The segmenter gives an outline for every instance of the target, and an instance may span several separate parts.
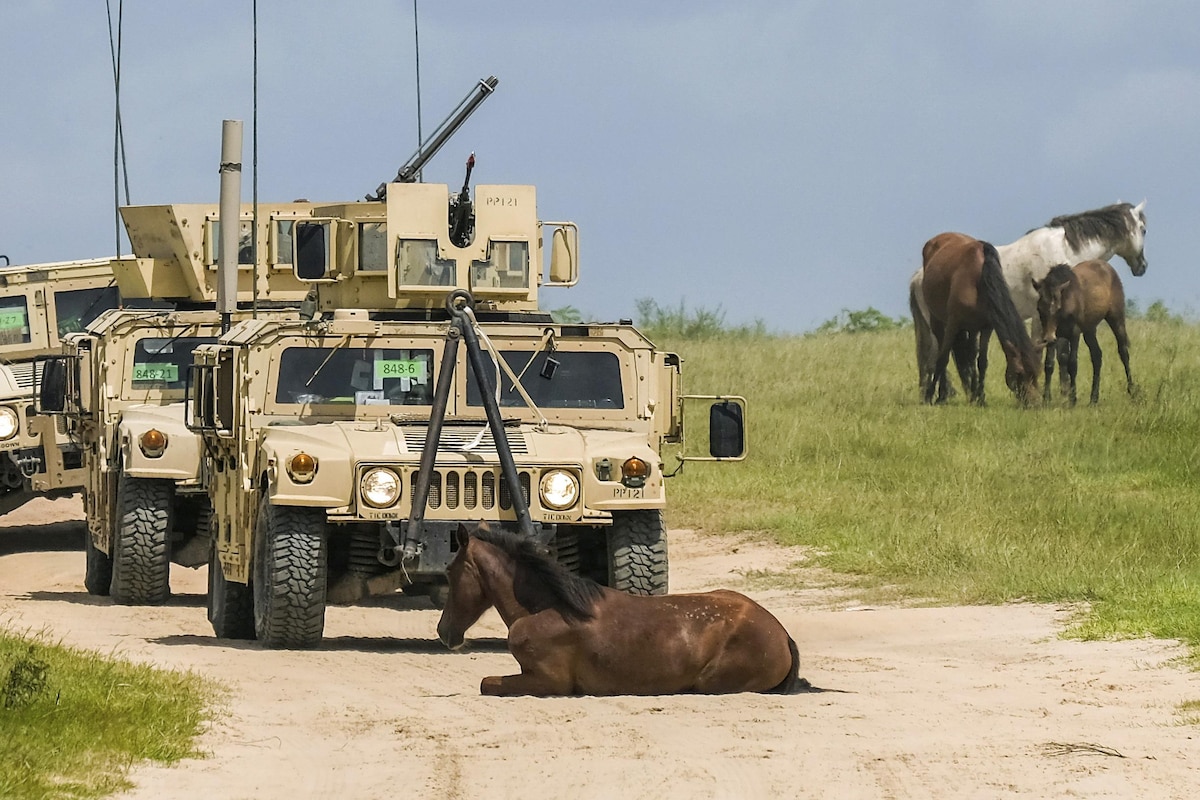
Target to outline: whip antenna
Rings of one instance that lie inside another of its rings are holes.
[[[418,147],[423,142],[421,100],[420,73],[419,36],[419,30],[417,8],[417,0],[413,0],[414,37],[416,92],[417,129],[418,135],[417,139]],[[416,176],[416,182],[422,182],[422,173],[419,169]]]

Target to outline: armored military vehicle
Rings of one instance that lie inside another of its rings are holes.
[[[83,328],[103,312],[121,303],[109,258],[28,265],[9,265],[6,260],[0,271],[0,514],[13,510],[37,495],[54,496],[76,492],[82,483],[81,454],[73,442],[49,418],[36,415],[32,408],[38,357],[59,352],[63,336]]]
[[[306,647],[320,642],[327,603],[350,603],[370,595],[404,592],[442,597],[457,524],[481,520],[519,530],[550,545],[569,568],[630,592],[656,594],[667,590],[668,558],[662,511],[666,503],[664,453],[683,441],[683,407],[678,356],[660,351],[630,324],[558,324],[538,305],[539,287],[573,285],[578,278],[578,233],[574,223],[539,221],[533,186],[483,185],[455,192],[445,185],[392,183],[373,200],[315,208],[312,219],[297,221],[293,238],[295,275],[312,286],[312,317],[300,321],[252,319],[233,326],[217,343],[196,347],[187,425],[203,437],[214,537],[208,613],[218,637],[257,638],[271,646]],[[710,458],[735,460],[743,455],[742,399],[705,397],[716,432]]]
[[[216,340],[226,321],[216,307],[220,218],[215,204],[126,207],[121,210],[135,255],[104,265],[125,298],[154,298],[161,306],[155,309],[116,309],[105,312],[79,332],[63,336],[64,356],[44,358],[40,412],[65,418],[65,429],[82,458],[81,477],[88,528],[85,585],[89,592],[129,604],[162,603],[169,595],[169,569],[172,562],[195,568],[209,562],[209,500],[201,476],[201,439],[183,425],[185,386],[195,346]],[[253,245],[255,213],[251,206],[242,206],[238,221],[237,298],[244,308],[232,317],[294,318],[309,288],[292,275],[290,236],[295,220],[311,214],[312,203],[263,204],[258,210],[257,250]],[[262,270],[253,269],[254,252],[268,254]]]

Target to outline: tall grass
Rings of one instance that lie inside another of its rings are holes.
[[[124,775],[132,762],[148,759],[168,763],[196,754],[193,742],[204,722],[204,704],[212,698],[214,689],[195,676],[161,671],[150,667],[50,644],[38,637],[28,638],[0,630],[0,797],[10,800],[41,798],[90,798],[106,796],[130,786]]]
[[[746,339],[666,339],[657,343],[683,355],[687,390],[738,393],[748,396],[751,457],[743,464],[690,464],[671,485],[670,524],[712,530],[761,532],[783,543],[812,545],[817,563],[875,584],[899,585],[909,595],[959,603],[999,603],[1018,599],[1082,604],[1088,611],[1077,630],[1085,636],[1144,635],[1178,638],[1200,648],[1200,491],[1200,327],[1140,320],[1130,322],[1133,375],[1141,391],[1129,398],[1111,334],[1100,331],[1105,354],[1100,404],[1086,406],[1092,369],[1082,346],[1079,395],[1086,403],[1071,409],[1057,395],[1047,407],[1022,411],[1003,384],[1003,358],[994,342],[985,408],[967,406],[961,395],[943,407],[928,407],[919,402],[912,330]]]

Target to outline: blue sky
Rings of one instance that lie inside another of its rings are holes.
[[[581,226],[583,279],[576,288],[545,293],[546,306],[573,305],[594,319],[633,316],[636,298],[724,311],[728,322],[762,321],[778,332],[808,331],[844,308],[907,314],[906,287],[926,238],[951,229],[1005,244],[1054,217],[1116,202],[1148,200],[1147,274],[1136,279],[1117,262],[1129,295],[1144,307],[1159,298],[1180,313],[1200,312],[1200,267],[1194,258],[1200,187],[1200,6],[1181,0],[977,0],[973,2],[692,2],[686,3],[424,2],[419,3],[423,128],[427,135],[480,78],[495,74],[501,86],[425,171],[426,181],[460,184],[466,154],[477,152],[476,183],[534,183],[542,219],[572,219]],[[412,1],[259,0],[259,198],[356,200],[393,175],[417,144]],[[0,81],[0,252],[21,263],[110,255],[113,251],[113,86],[104,0],[6,0],[0,9],[6,51]],[[251,0],[158,3],[130,0],[124,4],[121,92],[132,202],[216,202],[221,119],[243,118],[250,163]]]

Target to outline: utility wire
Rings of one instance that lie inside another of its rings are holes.
[[[130,196],[127,164],[120,105],[121,40],[123,23],[123,0],[118,0],[116,30],[114,38],[112,5],[111,0],[105,0],[107,14],[111,61],[114,83],[114,204],[116,255],[121,256],[120,190],[123,176],[126,206],[130,204]]]
[[[253,90],[252,133],[252,224],[253,231],[251,237],[252,271],[252,315],[257,319],[258,303],[258,246],[259,224],[258,191],[258,143],[257,130],[258,108],[258,29],[257,0],[253,0],[252,6],[253,22]]]

